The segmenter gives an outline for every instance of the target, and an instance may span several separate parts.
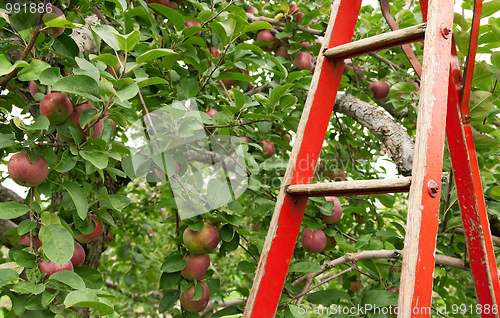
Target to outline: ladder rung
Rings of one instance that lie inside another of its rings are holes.
[[[411,177],[402,177],[404,178],[386,179],[379,179],[361,180],[345,181],[326,183],[291,185],[286,186],[286,191],[288,194],[312,196],[329,196],[327,195],[338,196],[369,194],[391,193],[402,192],[408,192],[411,184]]]
[[[425,38],[426,22],[418,25],[381,34],[335,47],[328,49],[324,52],[324,56],[331,58],[348,58],[384,49],[422,40]]]

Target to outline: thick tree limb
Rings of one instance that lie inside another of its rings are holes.
[[[340,112],[356,121],[366,128],[380,140],[382,141],[389,151],[392,158],[397,167],[398,171],[401,175],[407,176],[411,176],[412,163],[414,148],[414,144],[407,132],[403,127],[384,111],[351,95],[338,96],[333,110]]]

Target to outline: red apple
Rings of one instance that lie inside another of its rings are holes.
[[[350,285],[350,290],[356,292],[361,290],[363,286],[361,282],[352,281]]]
[[[183,278],[190,280],[200,280],[204,278],[207,270],[210,265],[210,258],[208,253],[204,253],[199,255],[193,254],[188,254],[184,259],[187,264],[185,268],[180,272]]]
[[[249,143],[251,142],[249,138],[245,136],[239,136],[241,137],[237,137],[239,138],[244,141],[244,142]]]
[[[332,171],[326,170],[326,166],[324,171],[323,169],[323,177],[330,179],[333,181],[344,181],[346,177],[346,172],[342,170],[341,171],[340,169],[338,174],[335,174],[335,171]]]
[[[204,293],[200,300],[194,301],[192,300],[195,292],[195,287],[193,286],[181,292],[180,296],[180,300],[182,307],[186,310],[190,312],[199,312],[203,310],[207,307],[209,300],[210,296],[210,292],[207,286],[203,282],[199,281],[197,283],[202,285],[204,289]]]
[[[69,119],[73,124],[79,128],[82,133],[83,134],[85,130],[86,126],[83,128],[81,128],[80,123],[80,117],[83,112],[88,109],[95,108],[95,107],[90,104],[86,103],[87,104],[82,104],[76,107],[73,112],[69,118]],[[94,125],[94,132],[92,136],[93,138],[97,138],[101,135],[103,128],[103,121],[102,119]],[[83,135],[84,139],[86,139],[90,134],[90,130],[89,130]]]
[[[119,54],[118,55],[114,55],[119,59],[119,61],[116,66],[112,67],[108,65],[106,71],[112,75],[116,78],[120,78],[119,77],[123,70],[126,63],[125,57]]]
[[[108,243],[113,241],[113,234],[111,233],[107,233],[106,238],[106,242],[108,242]]]
[[[75,238],[77,241],[83,244],[88,243],[93,240],[100,236],[103,230],[103,228],[102,224],[97,218],[95,215],[91,215],[92,220],[95,224],[95,229],[89,234],[83,234],[76,237]]]
[[[188,251],[194,254],[201,254],[210,252],[216,248],[219,242],[220,238],[219,232],[215,226],[209,223],[204,223],[200,231],[192,231],[189,227],[184,230],[183,237],[184,245]]]
[[[269,158],[272,157],[275,151],[275,148],[272,142],[265,140],[263,142],[262,140],[263,146],[263,151],[262,153],[265,158]]]
[[[212,108],[210,109],[205,113],[208,114],[212,119],[213,117],[218,111],[216,109]]]
[[[53,274],[60,271],[65,270],[73,271],[73,266],[71,262],[72,261],[69,261],[61,266],[51,261],[43,261],[38,264],[39,269],[42,274],[46,273],[47,275],[43,278],[44,282],[46,280]]]
[[[258,14],[259,14],[259,12],[257,8],[253,7],[249,7],[246,11],[247,13]]]
[[[331,250],[335,248],[337,244],[337,243],[334,237],[327,236],[326,240],[326,244],[324,250]]]
[[[169,7],[173,9],[178,9],[179,6],[177,5],[179,4],[173,1],[172,0],[169,4]]]
[[[56,92],[52,92],[43,98],[40,103],[40,113],[48,118],[51,124],[60,124],[67,120],[73,112],[73,105],[71,101],[68,96],[62,93]]]
[[[309,228],[306,228],[303,232],[301,236],[301,243],[305,250],[314,253],[320,252],[325,248],[326,244],[326,236],[324,232],[320,229],[313,231]]]
[[[270,52],[275,50],[277,46],[277,41],[275,37],[271,32],[270,30],[266,29],[259,32],[256,38],[256,41],[264,40],[265,41],[271,41],[275,43],[269,45],[261,46],[262,50]]]
[[[333,215],[328,216],[321,213],[321,219],[327,224],[333,224],[339,221],[343,214],[341,204],[338,198],[334,196],[329,196],[324,198],[328,201],[334,202],[334,211],[335,211]]]
[[[31,94],[33,98],[36,94],[41,92],[41,91],[34,81],[31,81],[29,85],[30,94]]]
[[[291,141],[291,137],[290,134],[287,133],[282,135],[282,140],[286,142],[290,142]]]
[[[390,292],[393,293],[398,292],[399,294],[399,288],[395,287],[391,289]]]
[[[42,157],[38,157],[35,163],[31,164],[28,154],[24,152],[14,154],[9,160],[8,165],[8,172],[11,179],[18,184],[22,186],[29,187],[34,187],[39,185],[44,182],[48,175],[49,170],[47,162]]]
[[[253,224],[252,223],[250,227],[253,232],[257,232],[262,228],[262,224],[259,222],[260,223]]]
[[[65,16],[63,12],[57,7],[51,4],[51,8],[52,12],[46,12],[43,16],[42,21],[47,22],[59,17],[61,17],[65,20]],[[65,30],[65,28],[63,27],[49,27],[47,28],[46,29],[46,34],[52,37],[57,37],[62,34]]]
[[[302,47],[306,48],[307,49],[311,47],[311,43],[303,41],[304,42],[301,42]]]
[[[294,21],[298,24],[300,23],[304,16],[304,13],[297,13],[295,14],[294,15]]]
[[[384,81],[378,81],[369,85],[368,88],[373,94],[373,98],[376,99],[384,99],[388,97],[390,92],[390,87],[388,82]]]
[[[301,70],[308,70],[312,72],[314,69],[314,60],[313,56],[309,53],[305,52],[299,52],[296,56],[293,61],[293,65],[297,67]]]
[[[30,246],[30,240],[29,235],[24,235],[22,236],[21,236],[17,244],[20,245]],[[35,249],[39,249],[42,245],[42,243],[38,237],[39,236],[33,236],[33,247],[34,245]]]
[[[290,4],[289,9],[289,13],[293,14],[297,12],[295,12],[298,8],[298,7],[295,1],[294,1]]]
[[[189,20],[186,20],[184,24],[185,24],[185,27],[191,27],[196,26],[200,27],[202,25],[198,22]],[[201,36],[201,30],[199,33],[198,31],[195,35],[199,36],[200,34]]]
[[[280,46],[275,52],[275,56],[280,56],[288,60],[291,60],[291,56],[287,53],[287,49],[283,46]]]
[[[85,251],[82,246],[78,243],[77,243],[75,247],[73,255],[69,262],[71,262],[73,266],[82,266],[85,260],[86,255],[85,252]]]
[[[151,3],[157,3],[163,5],[167,7],[169,6],[170,2],[169,0],[149,0],[146,2]],[[155,9],[151,9],[157,14],[161,13],[157,10]]]
[[[222,55],[220,51],[214,47],[211,47],[210,49],[211,55],[215,58],[217,57],[221,57]]]

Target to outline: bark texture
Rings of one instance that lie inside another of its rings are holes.
[[[406,130],[385,111],[361,100],[351,95],[346,94],[337,98],[334,110],[352,118],[365,127],[380,140],[381,140],[389,151],[389,153],[397,167],[399,173],[405,176],[411,176],[412,163],[414,148],[414,144]]]

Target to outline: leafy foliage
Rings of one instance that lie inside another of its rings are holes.
[[[218,226],[221,244],[210,256],[212,263],[204,278],[213,301],[235,301],[235,306],[217,309],[213,317],[240,316],[249,293],[292,147],[286,135],[295,135],[312,77],[309,71],[298,69],[292,61],[262,49],[267,43],[253,41],[260,30],[274,30],[279,42],[292,57],[302,50],[318,57],[322,39],[316,34],[326,31],[330,13],[330,1],[298,1],[298,11],[305,14],[299,23],[290,8],[291,3],[187,0],[170,7],[145,1],[59,0],[54,3],[64,11],[66,19],[54,19],[47,25],[67,28],[56,39],[35,29],[37,13],[0,16],[0,85],[8,90],[0,96],[0,156],[5,162],[11,154],[25,150],[32,160],[42,156],[51,168],[46,182],[29,190],[24,202],[0,202],[0,219],[15,219],[29,213],[29,218],[5,235],[12,235],[12,247],[1,255],[0,284],[7,306],[0,307],[0,316],[53,317],[79,317],[70,306],[90,307],[94,316],[139,317],[167,314],[177,318],[198,316],[180,309],[179,294],[196,284],[195,300],[202,298],[202,285],[185,279],[180,274],[186,265],[182,234],[187,227],[198,231],[205,221]],[[333,225],[324,225],[319,213],[333,214],[333,203],[314,197],[308,201],[302,228],[321,229],[338,244],[334,249],[316,254],[306,252],[298,241],[276,317],[318,317],[322,314],[302,312],[304,308],[373,306],[389,308],[397,304],[397,293],[389,292],[399,286],[399,259],[370,259],[335,267],[327,272],[329,276],[340,275],[306,294],[302,303],[291,302],[304,290],[305,282],[294,283],[300,276],[319,271],[320,265],[349,253],[376,250],[403,250],[406,220],[406,194],[340,197],[344,217]],[[482,10],[489,23],[481,28],[479,39],[480,60],[476,63],[469,107],[485,194],[490,198],[488,209],[500,218],[500,186],[497,180],[499,133],[497,85],[500,67],[500,53],[492,51],[499,43],[498,1],[488,1]],[[392,49],[354,58],[341,80],[340,91],[376,106],[367,85],[380,79],[391,83],[389,103],[406,115],[397,119],[412,138],[415,134],[418,88],[410,82],[419,82],[401,48]],[[330,180],[344,172],[349,180],[377,178],[384,175],[385,146],[354,119],[339,113],[332,115],[314,182]],[[76,267],[74,272],[60,271],[45,280],[36,264],[45,259],[61,265],[73,257],[74,237],[96,230],[90,216],[95,215],[105,226],[114,237],[93,267]],[[464,237],[453,230],[462,227],[454,182],[443,183],[437,253],[451,257],[466,258]],[[435,268],[433,303],[438,307],[461,304],[476,305],[474,286],[470,272],[453,268]],[[39,113],[38,104],[52,90],[67,94],[75,106],[88,103],[94,107],[83,112],[76,122],[70,120],[55,126]],[[357,40],[390,30],[377,7],[363,6],[355,34]],[[468,52],[472,0],[463,3],[464,14],[456,12],[453,34],[462,63]],[[391,8],[401,28],[423,23],[419,7],[391,0]],[[232,157],[234,175],[206,181],[201,164],[212,165],[215,156]],[[90,49],[71,36],[72,30],[86,25],[93,38]],[[39,236],[43,247],[16,245],[19,238],[23,235]],[[12,60],[13,52],[22,51],[35,35],[36,41],[25,60]],[[264,139],[275,144],[275,154],[268,159],[261,154]],[[444,175],[451,175],[449,154],[445,150]],[[194,213],[183,219],[181,201]],[[252,4],[261,14],[252,16],[244,11]],[[40,92],[30,95],[27,88],[32,80]],[[362,282],[362,291],[352,291],[351,282]],[[414,44],[415,54],[421,59],[424,47]],[[283,24],[269,23],[258,17],[277,18]],[[228,179],[238,186],[224,192]],[[200,26],[185,26],[186,20],[198,22]],[[194,197],[203,199],[192,205],[186,204]],[[218,111],[212,117],[205,113],[212,108]],[[96,8],[103,17],[94,16]],[[248,137],[243,143],[237,137]]]

